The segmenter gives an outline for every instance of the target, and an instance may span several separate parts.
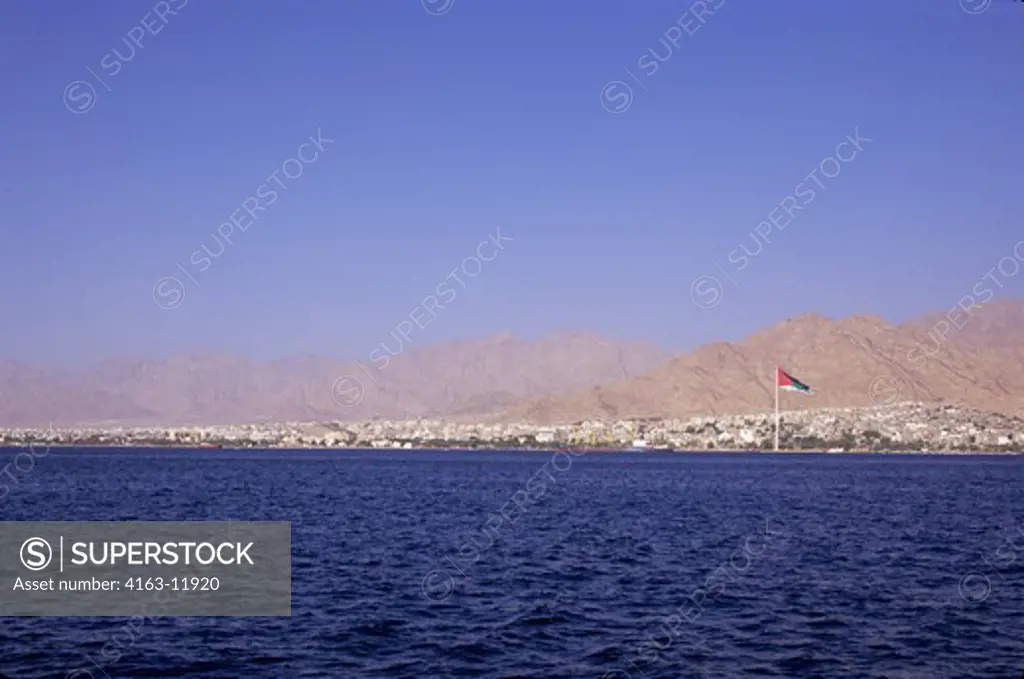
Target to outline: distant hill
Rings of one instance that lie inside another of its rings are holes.
[[[359,419],[374,417],[401,418],[493,410],[524,398],[570,390],[648,371],[669,358],[667,351],[643,342],[616,342],[596,335],[563,333],[529,341],[508,333],[480,340],[449,343],[409,350],[396,357],[381,371],[369,361],[360,361],[372,378],[359,365],[320,357],[298,357],[264,363],[230,355],[174,356],[159,360],[110,360],[75,371],[46,371],[12,362],[0,362],[0,426],[63,424],[204,424],[276,421]],[[347,380],[349,390],[336,399],[335,382],[345,374],[361,381],[361,399],[349,398],[358,382]]]
[[[368,361],[349,363],[321,357],[297,357],[266,363],[228,355],[173,356],[160,360],[110,360],[76,371],[46,371],[13,362],[0,362],[0,426],[60,424],[196,424],[432,417],[492,421],[569,422],[593,418],[682,417],[763,412],[773,407],[773,371],[776,363],[812,386],[813,395],[784,394],[784,409],[861,406],[912,400],[928,404],[956,404],[1014,415],[1024,414],[1024,301],[994,300],[967,316],[957,316],[942,338],[944,311],[895,326],[874,315],[834,319],[812,314],[787,320],[737,343],[717,342],[675,358],[664,350],[643,342],[618,342],[590,334],[561,333],[531,341],[509,334],[407,350],[379,371]]]
[[[685,417],[764,412],[774,407],[773,369],[777,364],[812,386],[813,395],[783,394],[783,409],[884,405],[907,400],[938,404],[957,404],[1009,414],[1024,414],[1024,363],[1009,358],[1024,355],[1024,335],[1014,328],[1024,329],[1024,304],[1017,300],[984,306],[938,342],[932,328],[939,316],[930,316],[896,327],[873,315],[831,319],[812,314],[788,320],[737,343],[714,343],[674,359],[646,374],[584,389],[527,400],[494,413],[488,419],[545,423],[573,422],[590,418]]]

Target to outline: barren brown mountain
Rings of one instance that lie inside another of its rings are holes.
[[[554,395],[516,405],[496,415],[495,419],[543,423],[570,422],[591,418],[629,418],[646,417],[683,418],[706,415],[764,412],[774,409],[774,366],[779,365],[813,387],[812,395],[783,393],[782,409],[884,405],[908,400],[930,403],[953,403],[1013,414],[1024,414],[1024,364],[1007,358],[1020,352],[1020,346],[1004,333],[1008,324],[998,319],[1020,318],[1021,302],[1008,302],[975,312],[973,334],[936,343],[928,333],[934,321],[920,320],[896,327],[875,316],[856,316],[837,321],[813,314],[788,320],[738,343],[714,343],[677,358],[647,374],[562,395]],[[960,323],[962,332],[971,326]]]
[[[111,360],[74,372],[46,372],[16,363],[0,363],[0,426],[25,426],[116,423],[133,424],[191,424],[275,421],[361,419],[375,416],[399,418],[492,410],[520,399],[589,386],[650,370],[669,358],[666,351],[642,342],[618,342],[587,334],[558,334],[531,341],[506,334],[481,340],[450,343],[405,351],[380,371],[368,361],[360,362],[373,377],[357,365],[320,357],[299,357],[265,363],[227,355],[177,356],[159,360]],[[339,405],[331,391],[336,379],[348,375],[361,380],[365,392],[351,408]]]
[[[777,363],[814,388],[811,396],[784,393],[783,409],[873,405],[909,400],[931,403],[956,403],[1013,414],[1024,411],[1024,302],[995,300],[965,317],[954,313],[948,331],[941,322],[948,314],[929,315],[897,327],[871,315],[835,320],[811,314],[786,321],[738,343],[715,343],[670,360],[665,351],[644,343],[610,341],[589,334],[560,334],[529,341],[510,334],[408,350],[380,370],[367,360],[358,365],[319,357],[297,357],[270,363],[224,355],[180,356],[154,361],[111,360],[77,372],[47,372],[16,363],[0,363],[0,425],[91,424],[187,424],[444,416],[472,419],[560,422],[602,417],[681,417],[767,411],[773,407],[773,369]],[[345,375],[360,382],[361,399],[335,399],[334,382]]]

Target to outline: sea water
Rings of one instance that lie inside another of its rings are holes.
[[[612,679],[670,677],[1018,677],[1024,669],[1024,458],[818,455],[391,451],[202,451],[53,449],[3,499],[4,520],[285,520],[293,523],[293,615],[289,618],[4,618],[0,623],[0,672],[13,677],[176,677],[201,679],[307,677],[515,677]]]

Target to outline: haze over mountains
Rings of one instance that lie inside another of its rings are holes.
[[[48,371],[12,362],[0,362],[0,426],[65,426],[75,424],[208,424],[275,421],[434,417],[496,421],[566,422],[589,418],[684,417],[764,411],[773,407],[772,371],[777,363],[813,387],[812,396],[785,394],[782,409],[875,405],[911,400],[927,403],[953,403],[1012,414],[1024,414],[1024,300],[996,300],[968,314],[933,314],[895,327],[876,316],[857,316],[835,320],[812,314],[784,321],[739,343],[712,343],[680,357],[643,342],[620,342],[589,334],[557,334],[529,341],[510,334],[407,350],[380,371],[368,362],[357,364],[320,357],[298,357],[266,363],[228,355],[175,356],[153,361],[113,359],[75,371]],[[939,339],[935,324],[951,318],[950,329]],[[347,391],[339,399],[336,381],[346,376]]]
[[[0,426],[27,426],[118,423],[129,424],[220,424],[266,421],[362,419],[373,417],[402,418],[495,410],[521,399],[593,385],[650,371],[671,357],[667,351],[643,342],[615,342],[591,334],[561,333],[530,342],[509,333],[482,339],[409,349],[390,360],[383,369],[365,359],[358,364],[314,356],[264,362],[226,355],[173,356],[160,360],[110,360],[75,371],[47,371],[11,362],[0,362]],[[358,398],[336,398],[336,381],[344,377],[346,386],[359,386]]]

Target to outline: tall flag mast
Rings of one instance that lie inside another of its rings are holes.
[[[776,366],[775,385],[775,432],[774,449],[777,453],[779,449],[780,415],[779,406],[779,401],[780,389],[808,394],[811,392],[811,388],[806,384],[802,382],[785,372],[778,366]]]

